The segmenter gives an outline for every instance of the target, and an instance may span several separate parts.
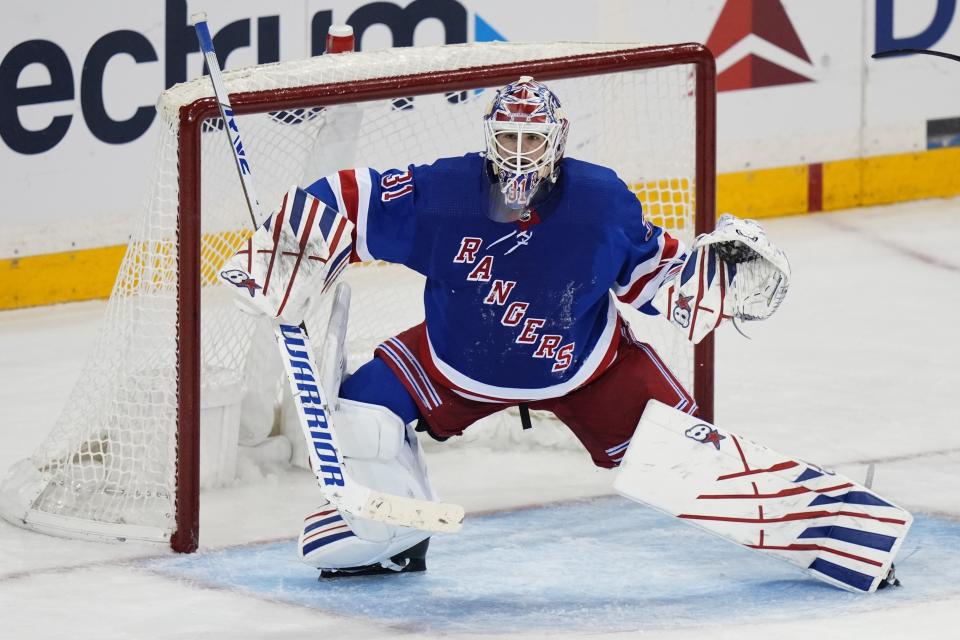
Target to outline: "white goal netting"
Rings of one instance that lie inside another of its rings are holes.
[[[0,490],[0,511],[10,520],[45,531],[71,535],[168,540],[176,527],[178,455],[177,423],[189,418],[178,414],[178,335],[194,312],[178,308],[178,204],[184,178],[178,157],[180,107],[213,94],[208,78],[201,78],[166,91],[157,105],[162,135],[152,172],[155,177],[110,298],[102,332],[63,413],[38,452],[12,469]],[[338,55],[256,67],[224,74],[230,92],[270,92],[281,105],[263,113],[238,116],[261,205],[271,211],[293,183],[305,185],[340,168],[366,165],[382,170],[483,149],[481,114],[492,93],[483,67],[628,49],[633,45],[565,44],[533,45],[490,43]],[[650,219],[689,243],[694,231],[696,109],[694,68],[689,63],[548,80],[572,121],[566,155],[612,167],[636,191]],[[228,291],[213,282],[219,266],[249,233],[249,216],[219,118],[202,123],[199,182],[201,193],[201,403],[214,421],[241,420],[240,439],[269,434],[281,417],[282,372],[252,318],[235,310]],[[354,286],[347,348],[351,370],[369,359],[377,342],[422,320],[420,277],[402,267],[377,264],[350,266],[343,277]],[[412,77],[393,97],[337,106],[281,106],[285,89],[374,79],[386,76]],[[693,350],[662,320],[649,321],[628,309],[625,313],[639,338],[652,343],[688,388],[693,386]],[[420,78],[442,79],[444,72],[477,67],[470,89],[422,95]],[[467,432],[492,442],[509,442],[521,429],[515,421],[492,420]],[[524,441],[542,446],[566,446],[565,428],[555,425],[524,434]],[[322,300],[307,319],[310,326],[323,327],[328,311]]]

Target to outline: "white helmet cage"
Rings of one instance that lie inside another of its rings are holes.
[[[484,124],[486,143],[486,157],[492,164],[500,184],[500,189],[507,207],[513,209],[526,209],[543,180],[557,181],[559,164],[562,158],[569,125],[558,99],[548,87],[526,75],[498,90],[484,116]]]

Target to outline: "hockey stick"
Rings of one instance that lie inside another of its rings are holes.
[[[336,287],[330,313],[326,335],[322,345],[323,353],[323,361],[320,372],[320,381],[324,389],[339,389],[343,375],[345,362],[344,355],[346,330],[348,322],[348,313],[351,296],[351,289],[346,283],[339,283]],[[338,399],[334,396],[332,409],[336,410],[338,406]]]
[[[352,515],[396,525],[438,532],[456,532],[461,528],[464,510],[457,505],[415,499],[379,492],[358,483],[351,478],[343,462],[335,429],[330,418],[331,403],[321,381],[311,341],[303,324],[295,326],[273,319],[274,332],[297,409],[298,417],[307,442],[313,468],[323,495],[336,508]],[[226,132],[231,146],[254,228],[259,228],[265,220],[251,180],[251,171],[226,89],[204,13],[196,13],[190,18],[206,61]]]
[[[894,57],[912,54],[925,54],[944,58],[956,61],[960,61],[960,55],[924,49],[905,48],[882,51],[874,53],[871,57],[875,59],[880,59],[890,57]]]

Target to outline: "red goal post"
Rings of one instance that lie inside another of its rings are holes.
[[[37,530],[81,537],[167,540],[176,551],[193,552],[198,546],[202,395],[210,405],[214,387],[247,395],[256,385],[256,324],[226,304],[213,286],[216,269],[248,233],[241,192],[222,133],[217,103],[205,77],[166,91],[157,107],[165,124],[156,165],[158,176],[138,231],[134,234],[107,311],[107,323],[89,366],[95,371],[73,391],[76,400],[104,404],[60,418],[47,444],[22,469],[31,502],[25,513],[0,506],[6,518]],[[344,166],[371,166],[380,170],[482,148],[481,122],[476,117],[490,90],[526,74],[551,84],[572,116],[567,155],[611,166],[635,190],[653,219],[687,241],[712,229],[715,218],[716,83],[713,56],[699,43],[645,47],[630,45],[478,43],[339,55],[256,67],[224,74],[234,111],[238,116],[263,207],[271,208],[290,183],[305,183]],[[398,301],[357,311],[368,281],[399,289],[409,276],[378,266],[376,271],[357,269],[351,326],[393,315],[400,326],[378,326],[357,340],[350,364],[369,357],[376,342],[415,323],[417,311]],[[713,336],[694,348],[679,343],[661,319],[665,343],[650,340],[694,394],[705,420],[713,417]],[[318,308],[308,320],[316,328],[325,322],[325,308]],[[631,135],[644,126],[649,139],[634,143]],[[112,367],[102,364],[120,353]]]

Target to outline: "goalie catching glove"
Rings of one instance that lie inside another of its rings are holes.
[[[783,301],[789,286],[790,265],[783,251],[772,244],[761,226],[753,220],[740,219],[730,214],[723,214],[713,232],[698,237],[677,276],[662,285],[653,302],[654,306],[693,343],[698,343],[725,319],[760,320],[770,317]]]
[[[299,187],[293,187],[285,196],[280,210],[265,221],[246,242],[243,248],[223,265],[218,276],[233,289],[242,308],[293,324],[300,323],[311,295],[324,290],[333,282],[349,261],[352,246],[351,241],[352,223],[342,215]]]

